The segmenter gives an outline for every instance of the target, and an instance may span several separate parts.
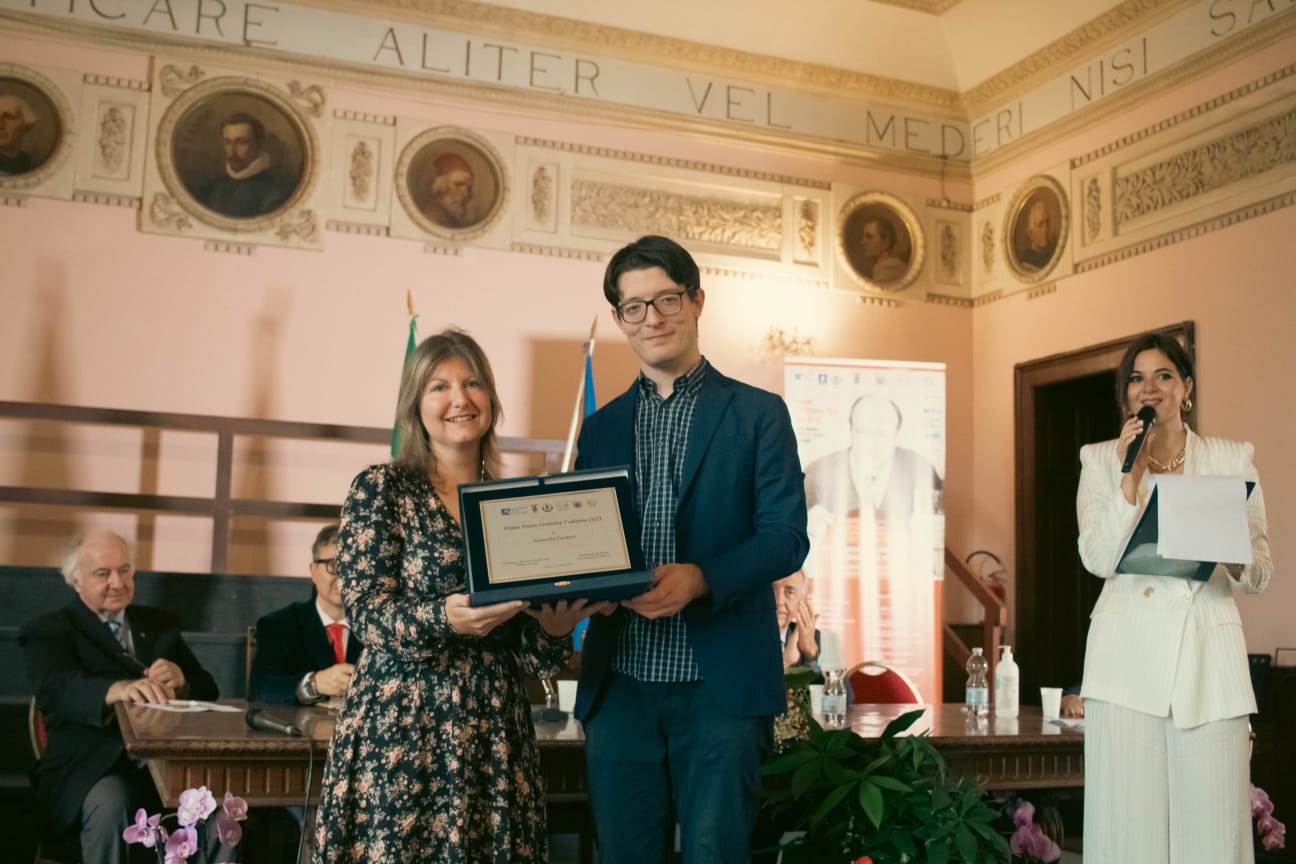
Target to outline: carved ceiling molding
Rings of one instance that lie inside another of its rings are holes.
[[[474,33],[489,34],[517,41],[533,37],[547,42],[630,60],[735,75],[774,86],[818,89],[838,97],[851,92],[889,102],[937,109],[956,117],[960,110],[960,94],[955,90],[853,71],[566,18],[478,3],[471,0],[295,0],[304,5],[371,16],[394,15],[421,25],[458,30],[471,26]]]
[[[571,183],[571,223],[574,231],[579,228],[616,232],[625,235],[659,234],[693,242],[703,242],[744,252],[777,254],[783,243],[782,201],[766,203],[675,192],[580,177]]]
[[[943,14],[959,4],[963,0],[873,0],[881,4],[904,8],[939,16]]]
[[[510,250],[514,252],[563,259],[594,262],[602,262],[607,256],[602,252],[585,249],[551,246],[516,241],[510,244]]]
[[[1063,141],[1116,115],[1134,108],[1140,103],[1173,90],[1213,69],[1221,67],[1296,33],[1296,15],[1280,16],[1269,26],[1249,28],[1214,48],[1200,53],[1074,112],[1048,126],[976,160],[973,166],[974,177],[988,175],[1007,167],[1028,155]],[[1245,87],[1205,102],[1193,109],[1200,113],[1284,79],[1291,73],[1285,69],[1259,79]]]
[[[1072,159],[1071,166],[1073,170],[1123,149],[1206,113],[1263,89],[1296,74],[1295,63],[1248,83],[1120,138],[1104,146]]]
[[[925,298],[926,302],[930,304],[950,306],[960,308],[973,308],[975,304],[974,300],[970,298],[944,294],[928,292]]]
[[[647,153],[586,145],[575,142],[546,139],[524,136],[516,136],[515,141],[518,145],[549,149],[581,155],[710,173],[746,179],[825,190],[831,189],[831,182],[810,179],[775,173],[743,169],[736,166],[673,158]]]
[[[1040,49],[1019,62],[964,92],[961,102],[971,116],[981,114],[1014,97],[1020,92],[1043,82],[1039,79],[1056,77],[1059,67],[1078,64],[1083,57],[1101,50],[1109,43],[1128,37],[1130,28],[1137,24],[1151,24],[1154,18],[1172,14],[1197,0],[1127,0],[1119,5]]]
[[[1296,109],[1174,154],[1130,173],[1122,173],[1115,177],[1113,188],[1115,224],[1118,228],[1162,209],[1179,205],[1200,196],[1296,161]]]

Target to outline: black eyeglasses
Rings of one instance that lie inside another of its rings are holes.
[[[653,307],[661,317],[668,317],[678,314],[683,306],[683,296],[689,293],[688,289],[679,291],[663,292],[651,300],[630,300],[615,307],[618,317],[625,323],[633,324],[645,321],[649,305]]]
[[[322,559],[313,559],[313,563],[323,565],[329,574],[333,575],[337,575],[337,557]]]

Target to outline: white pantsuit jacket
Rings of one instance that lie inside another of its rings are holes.
[[[1163,576],[1114,573],[1115,567],[1150,497],[1152,486],[1146,474],[1139,487],[1137,506],[1127,502],[1120,489],[1121,474],[1115,439],[1081,448],[1082,471],[1077,498],[1080,556],[1087,570],[1106,581],[1093,610],[1086,650],[1082,697],[1105,701],[1155,716],[1172,715],[1176,727],[1188,729],[1211,721],[1245,715],[1256,710],[1240,616],[1232,595],[1235,589],[1257,594],[1267,586],[1272,570],[1263,499],[1250,443],[1198,436],[1188,428],[1184,469],[1186,475],[1234,475],[1257,483],[1246,504],[1254,559],[1235,582],[1220,565],[1206,582]]]

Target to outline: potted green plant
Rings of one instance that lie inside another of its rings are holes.
[[[924,712],[919,708],[893,720],[878,739],[861,738],[849,729],[824,729],[811,717],[806,717],[806,736],[782,740],[781,749],[762,769],[767,778],[766,815],[789,839],[781,844],[784,864],[870,861],[875,864],[894,862],[923,862],[927,864],[1007,862],[1010,856],[1009,845],[995,823],[999,813],[986,802],[983,788],[970,778],[950,779],[943,760],[926,735],[902,735]]]

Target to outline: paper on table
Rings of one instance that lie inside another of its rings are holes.
[[[1159,531],[1157,551],[1162,557],[1200,561],[1250,564],[1253,559],[1246,510],[1247,488],[1242,477],[1162,475],[1157,478]]]
[[[168,703],[149,703],[145,707],[174,712],[198,712],[205,711],[228,712],[240,712],[244,709],[233,706],[199,700],[175,699]]]

